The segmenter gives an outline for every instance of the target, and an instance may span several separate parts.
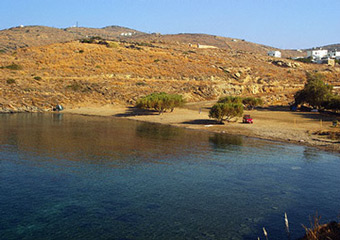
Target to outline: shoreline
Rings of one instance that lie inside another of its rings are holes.
[[[340,142],[328,139],[321,136],[313,135],[312,133],[319,130],[331,130],[332,118],[318,113],[263,110],[259,110],[245,111],[245,114],[250,114],[254,119],[254,124],[242,124],[239,118],[238,122],[231,122],[223,124],[218,124],[213,120],[208,118],[208,110],[205,106],[210,104],[210,102],[200,102],[186,105],[182,108],[177,108],[171,113],[166,113],[159,115],[151,111],[136,109],[130,106],[113,105],[71,108],[67,108],[61,113],[76,114],[87,116],[95,116],[112,117],[152,123],[156,123],[185,128],[187,129],[234,135],[292,144],[300,145],[317,148],[322,150],[336,153],[340,153]]]

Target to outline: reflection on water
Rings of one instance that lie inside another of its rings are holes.
[[[167,125],[163,125],[148,123],[140,123],[136,128],[136,134],[138,137],[145,138],[158,139],[162,140],[173,139],[176,137],[180,137],[180,135],[184,133],[183,132],[181,128],[175,128]]]
[[[284,211],[288,213],[293,238],[303,235],[301,224],[308,225],[308,217],[318,211],[324,220],[334,219],[340,211],[338,187],[340,183],[338,175],[340,164],[339,156],[303,147],[221,134],[212,134],[167,126],[106,118],[56,114],[15,114],[0,116],[0,239],[253,239],[262,238],[262,226],[266,227],[272,239],[284,239],[283,217]]]
[[[224,149],[228,148],[232,145],[238,145],[242,146],[243,142],[243,138],[241,136],[237,136],[224,134],[214,134],[214,135],[209,137],[209,141],[214,144],[213,145],[213,146],[218,149]]]

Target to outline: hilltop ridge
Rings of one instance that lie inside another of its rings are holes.
[[[217,36],[206,34],[180,33],[181,34],[168,34],[164,35],[155,33],[150,34],[133,29],[114,25],[101,28],[75,27],[71,27],[62,29],[43,26],[23,26],[15,27],[3,30],[0,31],[0,50],[5,51],[13,50],[19,48],[25,47],[40,46],[56,43],[61,43],[93,37],[99,37],[110,40],[135,41],[173,43],[190,44],[200,44],[211,45],[219,48],[240,51],[244,51],[266,55],[269,50],[279,50],[276,48],[272,47],[246,41],[245,39],[230,38]],[[300,52],[292,50],[281,50],[283,57],[292,57],[301,56]]]
[[[0,50],[6,51],[24,47],[41,46],[56,43],[62,43],[81,39],[91,37],[101,37],[107,39],[117,39],[121,33],[128,32],[133,32],[136,34],[144,34],[142,32],[128,28],[117,26],[110,26],[102,28],[68,27],[70,28],[61,29],[52,27],[40,26],[19,26],[0,31]]]

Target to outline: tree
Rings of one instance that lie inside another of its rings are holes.
[[[219,98],[218,103],[229,103],[242,104],[249,109],[253,109],[257,106],[259,106],[263,105],[263,100],[260,98],[248,97],[244,98],[236,96],[224,96]]]
[[[234,103],[239,104],[237,103],[242,103],[242,98],[237,96],[223,96],[225,97],[220,97],[218,101],[218,103]]]
[[[298,91],[294,96],[295,100],[295,104],[297,105],[306,103],[310,105],[314,108],[318,108],[318,109],[322,108],[323,103],[329,100],[332,96],[332,86],[324,83],[323,80],[324,76],[318,73],[313,74],[309,73],[307,73],[307,82],[302,90]]]
[[[209,117],[212,118],[214,118],[218,120],[221,124],[224,120],[229,121],[235,117],[242,116],[243,112],[243,105],[239,103],[217,103],[210,109],[209,113]]]
[[[159,112],[159,114],[160,114],[167,111],[168,110],[173,111],[175,107],[179,107],[183,105],[184,101],[181,95],[173,94],[169,94],[162,92],[160,93],[153,93],[141,98],[137,100],[136,105],[136,107],[144,109],[153,109]]]
[[[263,104],[263,100],[261,98],[247,97],[242,99],[242,103],[249,109],[253,109],[258,106],[262,106]]]
[[[335,111],[339,111],[340,109],[340,96],[334,95],[329,99],[327,100],[322,103],[322,107],[326,109],[330,109]]]

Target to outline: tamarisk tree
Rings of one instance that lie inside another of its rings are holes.
[[[233,118],[242,116],[243,112],[243,105],[240,103],[217,103],[210,109],[209,116],[210,118],[214,118],[218,120],[221,124],[224,120],[229,121]]]
[[[183,105],[184,101],[181,95],[175,94],[169,94],[162,92],[160,93],[153,93],[141,98],[137,100],[136,105],[138,108],[155,110],[161,114],[169,110],[172,112],[173,111],[175,107],[179,107]]]

